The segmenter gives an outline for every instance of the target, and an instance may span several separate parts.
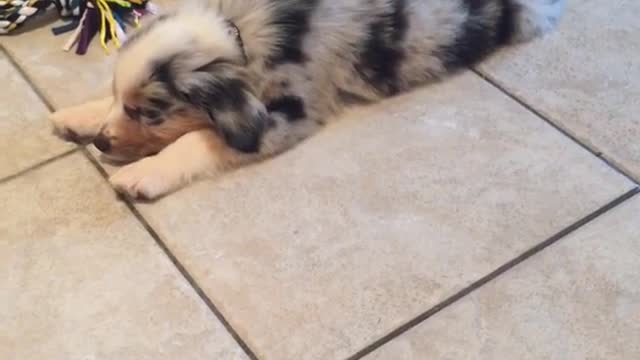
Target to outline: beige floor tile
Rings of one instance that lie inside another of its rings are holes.
[[[115,200],[112,192],[86,159],[80,155],[72,155],[21,177],[0,185],[0,311],[0,358],[8,360],[43,359],[60,360],[113,359],[123,360],[164,359],[244,359],[242,351],[124,205]]]
[[[202,182],[153,204],[140,204],[139,208],[262,359],[332,359],[346,357],[505,262],[629,189],[631,184],[581,148],[469,72],[446,83],[397,98],[370,109],[358,111],[297,148],[273,160],[235,172],[216,181]]]
[[[640,23],[637,18],[640,8],[640,2],[636,0],[586,0],[569,2],[567,13],[561,24],[560,31],[534,44],[529,44],[506,51],[481,66],[481,70],[497,80],[500,84],[560,124],[580,139],[593,146],[607,157],[634,174],[635,178],[640,179],[640,91]]]
[[[0,91],[0,179],[13,175],[38,163],[72,149],[70,145],[66,144],[52,136],[51,129],[46,119],[48,112],[46,107],[13,67],[5,56],[0,52],[0,79],[2,79],[2,91]]]
[[[97,37],[91,43],[88,53],[83,56],[76,55],[75,52],[64,52],[62,48],[68,39],[68,35],[54,36],[51,32],[51,28],[63,23],[56,16],[53,8],[38,21],[36,25],[30,26],[29,31],[21,31],[18,35],[4,36],[0,37],[0,42],[19,64],[56,109],[81,103],[90,99],[100,97],[108,94],[111,88],[112,72],[116,53],[112,44],[110,55],[105,53]],[[170,8],[177,0],[154,1],[165,9]]]
[[[0,37],[0,43],[31,79],[36,86],[56,109],[67,106],[75,105],[96,97],[104,96],[110,89],[114,56],[107,56],[99,45],[99,41],[95,38],[86,56],[78,56],[73,52],[63,52],[62,47],[67,41],[67,35],[55,36],[50,32],[52,27],[62,22],[58,21],[54,23],[48,23],[34,30],[13,36]]]
[[[640,271],[640,227],[640,197],[636,196],[634,200],[629,201],[520,265],[381,348],[365,359],[370,360],[401,360],[526,359],[573,360],[591,359],[624,360],[640,358]]]

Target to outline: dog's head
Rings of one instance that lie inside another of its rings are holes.
[[[104,128],[94,143],[99,150],[111,157],[122,160],[132,160],[156,153],[186,133],[209,126],[220,135],[230,147],[242,152],[258,152],[262,133],[270,123],[265,107],[255,96],[250,81],[246,54],[237,27],[212,9],[201,7],[191,7],[172,14],[158,17],[130,39],[121,50],[117,60],[113,84],[114,101]]]

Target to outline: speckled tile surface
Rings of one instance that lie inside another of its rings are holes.
[[[640,10],[633,0],[589,1],[571,4],[559,31],[540,41],[506,50],[478,68],[503,88],[499,89],[470,72],[438,85],[346,114],[345,119],[280,157],[190,187],[154,203],[135,203],[141,217],[135,217],[81,152],[56,158],[71,148],[49,135],[45,106],[5,58],[0,58],[0,72],[10,79],[10,90],[0,95],[0,359],[251,359],[238,345],[244,341],[260,360],[344,359],[354,355],[425,311],[638,185],[507,96],[514,95],[574,135],[581,143],[638,178],[639,170],[637,103],[640,52],[634,15]],[[637,358],[638,350],[629,339],[638,338],[636,274],[640,264],[635,238],[639,199],[635,196],[471,294],[369,355],[377,359],[617,359]],[[62,52],[65,37],[54,37],[46,24],[19,36],[0,37],[0,44],[54,108],[76,104],[109,91],[112,61],[95,42],[84,57]],[[195,280],[188,283],[154,240],[154,235]],[[229,322],[226,329],[214,314],[213,307]],[[197,296],[199,288],[210,303]]]
[[[74,154],[0,186],[0,305],[0,358],[10,360],[34,359],[69,360],[102,359],[136,360],[213,359],[245,359],[243,352],[144,229],[123,205],[115,201],[113,193],[92,165],[81,154]]]
[[[109,93],[111,88],[112,74],[116,51],[112,45],[109,55],[105,53],[98,40],[94,39],[86,54],[82,56],[75,55],[73,51],[65,52],[61,49],[68,40],[68,33],[55,37],[50,29],[63,23],[60,19],[56,21],[55,10],[51,8],[48,14],[42,15],[35,26],[27,32],[22,32],[18,35],[0,36],[0,43],[11,56],[15,59],[55,108],[59,108],[76,105],[93,98],[99,98]],[[176,0],[154,0],[161,9],[169,9],[175,6]]]
[[[106,56],[96,39],[86,55],[79,56],[72,52],[67,53],[61,49],[68,40],[66,36],[53,36],[50,29],[59,23],[52,23],[19,35],[0,37],[0,43],[5,49],[20,65],[50,103],[57,109],[78,104],[93,98],[100,97],[108,93],[111,84],[114,56]]]
[[[557,32],[539,41],[510,49],[480,66],[481,71],[492,77],[507,90],[520,97],[587,144],[640,179],[640,100],[640,23],[637,18],[640,8],[638,0],[584,0],[568,2],[566,14]]]
[[[640,358],[640,291],[637,285],[640,281],[640,241],[640,195],[571,235],[472,294],[371,354],[366,360],[411,360],[509,359],[536,360],[599,359],[624,360]]]
[[[198,281],[263,359],[343,359],[511,258],[628,190],[631,183],[470,72],[449,81],[356,113],[285,155],[216,180],[201,183],[152,205],[140,205],[140,209]]]
[[[0,51],[0,77],[3,81],[0,93],[0,179],[14,175],[38,163],[70,150],[74,147],[64,143],[51,135],[51,127],[47,120],[48,109],[45,105],[4,55]]]

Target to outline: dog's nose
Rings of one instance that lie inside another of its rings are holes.
[[[99,150],[104,153],[108,152],[111,148],[111,144],[109,138],[105,136],[105,135],[101,133],[94,139],[93,143],[95,147]]]

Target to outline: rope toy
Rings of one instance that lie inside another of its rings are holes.
[[[24,23],[26,20],[43,11],[51,5],[51,0],[0,0],[0,34],[6,34],[14,30]]]
[[[30,19],[46,11],[51,5],[55,6],[60,16],[68,22],[51,30],[55,36],[71,32],[70,39],[63,45],[63,50],[69,51],[75,46],[75,53],[81,55],[86,53],[93,38],[98,35],[100,43],[105,52],[109,54],[108,42],[112,41],[115,47],[119,48],[127,39],[126,29],[128,25],[136,27],[140,27],[140,19],[143,15],[157,12],[156,7],[148,0],[0,0],[0,35],[8,34],[21,26]]]

